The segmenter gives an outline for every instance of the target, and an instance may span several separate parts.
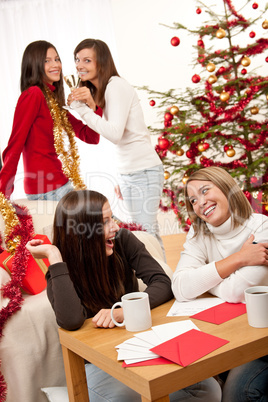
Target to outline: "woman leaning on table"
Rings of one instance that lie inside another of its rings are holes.
[[[10,197],[14,188],[14,181],[20,156],[23,155],[24,175],[24,189],[28,199],[36,199],[57,200],[74,188],[82,188],[83,184],[79,176],[78,155],[75,142],[75,136],[89,144],[99,144],[99,135],[73,116],[63,108],[65,104],[62,69],[62,64],[56,48],[51,43],[42,40],[30,43],[26,48],[22,57],[20,83],[21,93],[16,106],[11,135],[7,146],[3,153],[3,164],[0,174],[0,190],[6,197]],[[68,134],[69,143],[68,152],[64,148],[63,130]],[[101,110],[95,112],[102,114]]]
[[[123,294],[139,290],[137,278],[141,278],[147,286],[145,292],[149,293],[150,307],[154,308],[172,298],[171,284],[169,278],[158,263],[147,251],[143,243],[139,241],[133,233],[125,229],[120,229],[114,221],[108,200],[101,194],[94,191],[82,190],[68,193],[59,202],[55,212],[53,245],[44,245],[38,240],[32,240],[27,245],[27,249],[37,258],[48,258],[50,263],[46,277],[47,281],[47,294],[56,315],[57,323],[62,327],[68,330],[75,330],[81,327],[87,318],[92,318],[94,327],[110,328],[114,327],[110,314],[112,305],[121,299]],[[141,401],[141,396],[92,364],[86,363],[86,370],[90,402],[108,401],[121,402]],[[171,401],[193,401],[216,402],[221,400],[221,390],[217,381],[213,377],[169,395]],[[123,321],[123,309],[115,309],[117,322]]]
[[[172,280],[172,289],[177,301],[188,301],[193,299],[207,291],[224,300],[231,303],[244,302],[244,290],[250,286],[259,285],[268,285],[268,217],[254,213],[247,199],[231,175],[221,168],[217,167],[207,167],[193,173],[188,180],[185,187],[185,198],[187,211],[192,222],[181,256]],[[223,389],[223,401],[229,402],[250,401],[268,401],[268,364],[267,357],[255,361],[231,370],[229,373]]]

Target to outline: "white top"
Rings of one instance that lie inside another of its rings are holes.
[[[105,91],[105,105],[102,118],[93,112],[94,111],[81,102],[73,101],[70,107],[77,112],[89,127],[116,145],[115,147],[117,159],[117,171],[122,174],[127,174],[160,165],[162,163],[151,143],[150,134],[146,126],[141,106],[136,92],[132,86],[124,79],[120,77],[112,76],[109,81]]]
[[[268,242],[268,218],[264,215],[254,213],[243,225],[233,229],[231,227],[231,217],[219,227],[214,227],[208,224],[207,226],[214,236],[208,236],[201,234],[192,239],[194,232],[192,227],[187,235],[183,251],[172,280],[172,289],[175,296],[178,301],[188,301],[195,298],[207,291],[220,298],[228,302],[236,303],[244,301],[244,290],[249,287],[257,285],[268,285],[268,268],[265,266],[246,266],[237,270],[228,277],[224,279],[221,278],[216,269],[215,262],[223,259],[240,250],[242,246],[252,233],[254,234],[256,242]]]

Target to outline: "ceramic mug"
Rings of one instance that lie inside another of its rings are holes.
[[[143,292],[133,292],[123,295],[121,298],[121,302],[118,302],[113,305],[111,311],[111,318],[114,324],[120,327],[125,326],[128,331],[135,332],[143,331],[147,329],[151,328],[152,324],[151,313],[149,302],[149,297],[147,293]],[[113,315],[113,311],[117,306],[122,307],[124,315],[124,322],[120,323],[116,321]]]
[[[264,328],[268,327],[268,286],[256,286],[248,288],[244,291],[245,295],[246,307],[247,310],[248,322],[250,326],[258,328]]]

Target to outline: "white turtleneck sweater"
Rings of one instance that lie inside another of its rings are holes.
[[[264,266],[246,266],[237,270],[228,277],[224,279],[221,278],[216,268],[215,263],[239,251],[251,234],[254,234],[256,242],[268,242],[268,218],[264,215],[254,213],[251,217],[240,226],[234,229],[231,226],[231,217],[219,227],[214,227],[209,224],[207,226],[213,235],[209,236],[201,234],[193,238],[194,230],[191,228],[187,236],[181,256],[172,280],[172,289],[175,296],[178,301],[188,301],[193,299],[207,291],[216,296],[228,302],[235,303],[244,301],[244,290],[249,287],[257,285],[268,285],[268,267]]]
[[[103,110],[103,116],[97,116],[95,112],[83,103],[75,101],[71,103],[71,108],[77,112],[90,128],[95,130],[99,134],[110,141],[115,145],[117,172],[121,174],[127,174],[151,168],[162,164],[162,163],[151,142],[150,134],[146,126],[143,113],[138,96],[134,88],[124,79],[118,76],[114,76],[110,78],[105,91],[105,106]]]

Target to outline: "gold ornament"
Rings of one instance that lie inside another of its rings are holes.
[[[167,171],[165,171],[164,174],[164,178],[165,180],[169,179],[170,175],[171,174]]]
[[[226,35],[226,33],[224,29],[220,28],[219,28],[216,33],[216,37],[220,39],[224,38]]]
[[[182,156],[184,154],[184,150],[182,148],[178,150],[177,149],[176,153],[178,156]]]
[[[249,66],[251,63],[251,61],[249,57],[246,56],[245,55],[241,61],[241,64],[245,67]]]
[[[8,251],[12,253],[14,252],[20,240],[19,236],[14,237],[12,240],[7,241],[7,239],[16,226],[20,223],[16,213],[15,209],[9,200],[5,197],[3,193],[0,192],[0,212],[3,218],[5,226],[5,233],[4,237],[6,245]]]
[[[217,82],[217,78],[216,75],[210,75],[208,79],[209,84],[215,84],[213,83]]]
[[[177,115],[179,111],[179,108],[175,105],[170,108],[170,113],[173,115]]]
[[[213,72],[215,69],[216,68],[214,63],[211,62],[207,64],[206,68],[208,72]]]
[[[266,98],[268,101],[268,95],[267,93]]]
[[[227,156],[229,157],[233,157],[236,153],[234,149],[228,149],[226,152]]]
[[[189,178],[187,174],[185,173],[182,179],[182,184],[183,182],[184,186]]]
[[[264,29],[268,29],[268,20],[264,20],[266,21],[263,21],[262,26]]]
[[[228,101],[230,97],[230,94],[227,92],[223,91],[222,93],[221,91],[220,97],[221,101],[226,102],[224,101]]]
[[[199,143],[197,147],[199,152],[204,152],[205,150],[205,149],[202,142],[200,144]]]
[[[53,95],[52,91],[47,87],[45,85],[45,96],[50,113],[53,120],[53,126],[54,144],[55,150],[62,164],[62,168],[65,175],[70,179],[76,190],[82,189],[86,189],[86,187],[82,180],[80,176],[79,167],[79,156],[77,147],[75,139],[75,134],[67,116],[67,111],[64,109],[59,107],[58,103]],[[67,151],[64,146],[64,141],[67,136],[69,142],[69,146]]]
[[[251,108],[250,111],[252,115],[255,115],[259,113],[259,108],[256,106],[255,106]]]
[[[265,206],[264,208],[266,212],[267,211],[268,213],[268,204],[266,205]]]

